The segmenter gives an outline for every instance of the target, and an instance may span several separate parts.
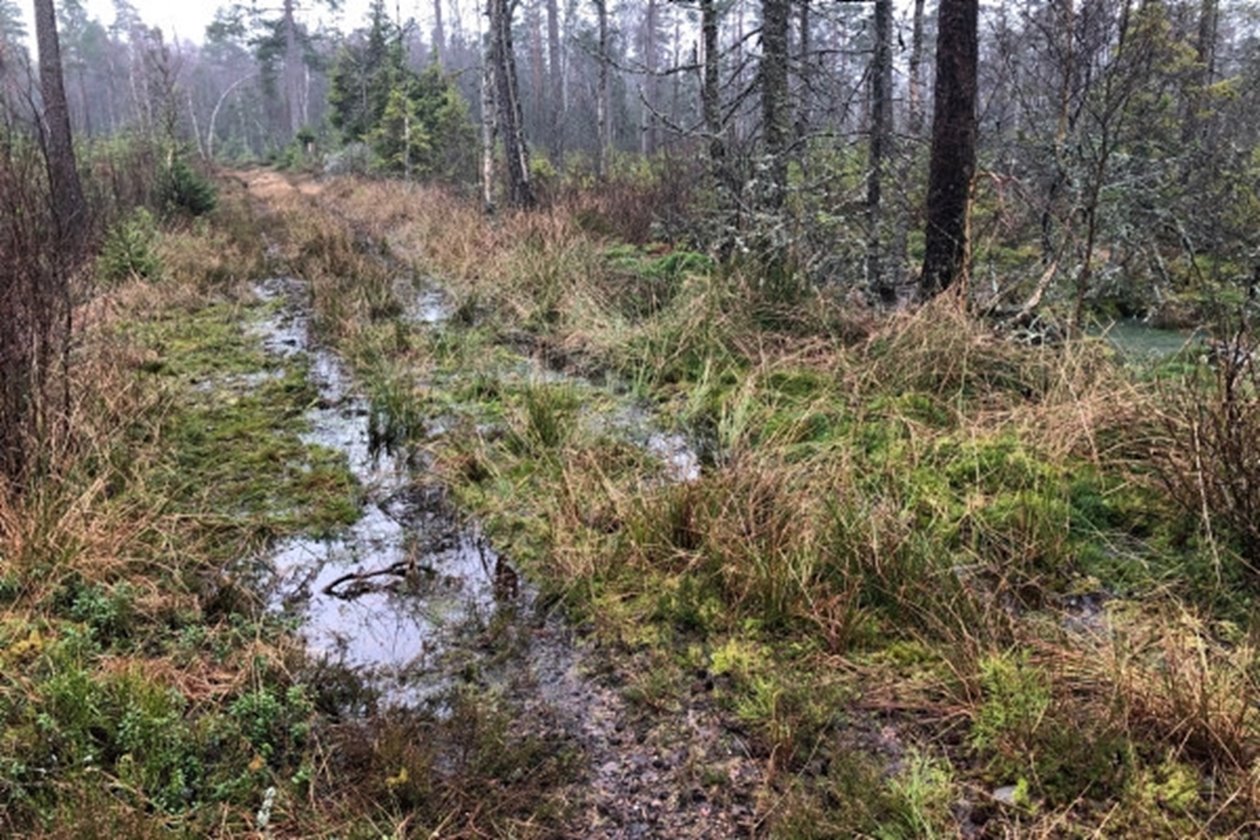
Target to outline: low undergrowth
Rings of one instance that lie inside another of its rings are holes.
[[[266,356],[253,324],[276,313],[248,288],[269,269],[254,215],[239,191],[226,190],[209,218],[150,228],[123,243],[100,264],[106,276],[78,311],[79,339],[71,364],[72,421],[32,459],[34,479],[20,493],[0,486],[0,834],[17,837],[298,836],[551,836],[565,813],[562,792],[572,776],[573,747],[513,730],[501,699],[470,690],[449,699],[450,714],[439,717],[423,711],[357,716],[345,700],[364,689],[308,660],[291,624],[266,608],[258,583],[265,546],[286,535],[331,533],[359,516],[359,492],[341,454],[303,441],[304,414],[316,398],[302,353],[280,360]]]
[[[685,707],[699,693],[720,706],[768,767],[763,824],[777,836],[1249,836],[1260,791],[1260,676],[1250,524],[1236,490],[1256,450],[1225,413],[1213,427],[1195,413],[1220,393],[1198,373],[1154,387],[1097,340],[1052,347],[1019,347],[943,300],[912,314],[879,315],[824,293],[794,288],[663,245],[627,246],[605,240],[564,209],[487,221],[470,205],[416,186],[342,180],[324,184],[289,209],[296,224],[318,226],[323,249],[303,271],[328,277],[327,324],[365,370],[377,371],[398,439],[425,448],[440,417],[436,464],[463,504],[482,517],[497,543],[624,664],[629,695],[646,713]],[[396,271],[432,272],[451,296],[452,321],[427,332],[375,301]],[[699,477],[684,480],[608,418],[636,403],[693,442],[703,464]],[[1220,407],[1254,420],[1254,388]],[[1190,471],[1186,457],[1210,459]]]
[[[340,461],[297,437],[311,393],[300,356],[273,371],[241,323],[262,314],[239,283],[265,269],[310,281],[319,333],[349,361],[369,396],[374,447],[428,456],[463,506],[577,625],[590,628],[643,716],[713,704],[765,768],[758,823],[775,837],[1251,836],[1260,794],[1260,675],[1247,476],[1254,454],[1255,383],[1229,391],[1194,363],[1156,380],[1133,375],[1100,341],[1031,349],[1008,342],[945,301],[891,317],[664,245],[610,243],[566,210],[487,221],[471,206],[414,186],[344,180],[266,195],[269,215],[250,222],[230,195],[212,221],[160,233],[160,279],[127,277],[94,304],[79,365],[80,433],[48,454],[50,480],[0,509],[1,803],[9,832],[71,836],[85,813],[124,835],[204,834],[557,836],[567,824],[577,762],[570,748],[516,732],[503,702],[476,692],[453,700],[453,716],[347,717],[333,681],[312,677],[288,632],[261,609],[236,561],[283,533],[329,531],[356,515],[356,491]],[[440,278],[451,319],[430,330],[412,312],[419,270]],[[680,476],[646,441],[668,431],[693,442],[700,473]],[[269,259],[242,245],[254,223],[267,229],[278,250]],[[696,769],[702,787],[723,788],[722,773]]]

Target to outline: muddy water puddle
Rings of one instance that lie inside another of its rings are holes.
[[[294,537],[274,547],[267,561],[273,575],[270,606],[296,619],[310,653],[355,672],[381,693],[385,702],[412,705],[434,699],[452,686],[451,673],[464,670],[487,627],[505,613],[513,621],[532,610],[532,591],[519,585],[516,573],[471,524],[464,522],[437,485],[423,485],[423,477],[400,457],[374,450],[369,433],[370,407],[339,358],[313,341],[307,288],[301,280],[274,277],[255,286],[257,298],[273,305],[271,313],[255,326],[267,354],[280,361],[302,356],[318,398],[305,414],[304,442],[341,452],[362,490],[362,512],[356,523],[329,538]],[[647,411],[631,407],[587,419],[649,451],[665,464],[668,480],[691,481],[699,477],[699,460],[683,436],[660,431]],[[436,327],[447,321],[450,305],[440,291],[429,289],[405,297],[409,321]],[[537,664],[554,676],[572,670],[572,652],[538,651]],[[554,644],[562,634],[557,623],[538,620],[528,630]],[[545,380],[585,390],[594,386],[580,378],[555,375]],[[534,382],[542,379],[538,370],[529,371]],[[439,417],[430,432],[441,434]]]
[[[591,670],[607,671],[599,653],[580,640],[560,617],[541,612],[534,592],[453,507],[439,487],[424,484],[424,468],[373,450],[368,433],[370,410],[338,358],[312,341],[307,288],[298,280],[275,279],[256,287],[258,298],[274,304],[271,314],[255,327],[267,352],[278,360],[302,357],[319,397],[306,414],[305,442],[342,452],[362,491],[362,514],[354,524],[327,539],[296,537],[273,547],[267,561],[272,572],[270,607],[293,617],[312,655],[352,671],[379,695],[379,705],[417,707],[441,715],[452,690],[469,684],[506,700],[515,711],[513,729],[518,735],[549,734],[580,746],[590,765],[583,787],[575,792],[575,836],[618,838],[747,836],[755,823],[754,792],[760,784],[760,765],[725,727],[710,698],[698,694],[681,713],[645,718],[628,708],[617,685],[607,685],[588,676]],[[611,411],[591,420],[641,446],[665,462],[669,480],[688,481],[699,477],[699,461],[683,437],[662,433],[649,412],[636,409]],[[441,328],[449,311],[445,299],[421,295],[406,308],[410,321]],[[706,791],[697,778],[696,767],[706,767],[728,780],[719,790]]]
[[[373,450],[369,436],[369,405],[354,389],[349,374],[336,356],[313,343],[305,287],[300,281],[278,278],[261,283],[255,290],[261,300],[280,304],[274,313],[256,326],[267,353],[282,360],[303,353],[309,361],[308,378],[318,391],[318,400],[307,412],[304,442],[342,452],[362,491],[362,515],[352,526],[330,538],[295,537],[275,546],[268,560],[272,571],[271,607],[297,618],[310,653],[352,670],[379,692],[386,703],[414,705],[434,698],[450,687],[451,653],[486,624],[502,604],[496,598],[496,568],[504,576],[504,565],[473,527],[463,525],[439,488],[419,486],[402,458]]]

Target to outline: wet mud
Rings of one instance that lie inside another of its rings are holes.
[[[587,769],[567,798],[574,804],[572,836],[618,838],[740,837],[757,835],[756,793],[761,783],[760,763],[737,735],[726,728],[709,690],[701,684],[681,709],[643,715],[621,695],[619,669],[538,600],[536,591],[453,505],[424,466],[373,448],[369,435],[369,408],[340,359],[313,340],[308,292],[302,280],[275,277],[254,289],[272,313],[255,326],[266,351],[277,360],[303,355],[319,398],[306,414],[305,441],[342,452],[361,489],[361,515],[353,525],[328,538],[295,537],[272,547],[266,562],[271,571],[269,607],[294,619],[313,659],[352,674],[376,695],[372,708],[405,707],[441,715],[452,690],[471,683],[506,700],[520,733],[563,738],[581,749]],[[664,462],[669,480],[690,481],[699,477],[700,462],[683,437],[656,431],[646,414],[630,411],[610,423]],[[409,321],[441,330],[451,311],[438,289],[399,291]]]

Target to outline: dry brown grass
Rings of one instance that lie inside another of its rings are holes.
[[[805,673],[848,673],[866,694],[864,711],[878,711],[915,734],[988,795],[990,760],[1019,765],[1048,790],[1044,814],[1018,813],[999,823],[1019,836],[1062,836],[1088,824],[1104,835],[1112,817],[1090,809],[1109,808],[1140,826],[1201,826],[1204,834],[1245,837],[1256,798],[1257,708],[1254,636],[1225,643],[1220,628],[1186,627],[1172,586],[1142,590],[1151,612],[1111,616],[1103,639],[1066,632],[1056,610],[1066,584],[1099,587],[1077,565],[1068,483],[1098,478],[1100,496],[1146,487],[1157,395],[1118,368],[1103,345],[1086,342],[1043,348],[1019,347],[947,300],[885,317],[822,294],[792,311],[760,298],[755,278],[688,276],[674,304],[635,321],[616,307],[617,277],[600,256],[603,243],[578,223],[573,207],[488,219],[473,205],[431,188],[341,179],[307,191],[266,187],[311,239],[332,243],[309,262],[312,272],[360,271],[347,230],[439,278],[469,310],[491,318],[505,341],[524,329],[560,356],[594,356],[714,436],[717,456],[696,482],[668,484],[640,454],[577,435],[545,453],[512,451],[496,437],[470,433],[439,455],[438,468],[453,484],[477,485],[490,516],[522,522],[550,585],[584,608],[614,637],[645,638],[642,626],[656,624],[707,642],[750,633],[807,647]],[[996,757],[967,746],[967,734],[987,704],[985,664],[1022,653],[1054,700],[1044,724],[1003,734]],[[1197,768],[1206,787],[1192,814],[1159,814],[1159,807],[1132,801],[1164,754]],[[974,480],[959,488],[935,483],[941,471],[966,472],[974,463]],[[894,660],[898,644],[928,651],[909,667]],[[511,476],[512,498],[485,501],[504,477]],[[779,388],[783,380],[804,382],[805,397]],[[798,731],[779,717],[766,724],[768,732]],[[348,324],[364,321],[360,306],[346,314]],[[992,517],[998,503],[1010,506],[1010,518]]]

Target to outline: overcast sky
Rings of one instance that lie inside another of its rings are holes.
[[[147,24],[160,26],[169,37],[173,32],[182,40],[202,41],[205,29],[219,7],[229,4],[230,0],[130,0]],[[335,16],[353,27],[365,19],[371,0],[343,0],[342,11]],[[423,21],[427,19],[427,10],[432,3],[424,3],[425,12],[418,12],[419,0],[386,0],[391,14],[397,6],[405,17],[414,16]],[[114,16],[112,0],[86,0],[85,4],[90,14],[107,25],[113,21]],[[26,16],[28,31],[33,33],[32,4],[29,0],[22,0],[20,6]],[[326,18],[333,17],[326,9],[318,13]],[[266,7],[268,3],[263,0],[258,5]]]

